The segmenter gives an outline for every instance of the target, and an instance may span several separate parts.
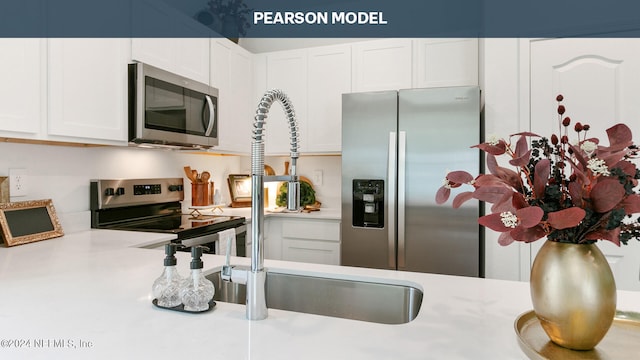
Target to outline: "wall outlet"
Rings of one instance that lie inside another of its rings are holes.
[[[321,186],[323,182],[323,174],[322,170],[315,170],[313,171],[312,180],[313,184],[316,185]]]
[[[26,181],[26,169],[9,169],[9,185],[10,187],[9,192],[10,197],[25,196],[29,193],[28,192]]]

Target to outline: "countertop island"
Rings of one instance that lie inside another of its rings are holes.
[[[202,314],[187,314],[157,308],[152,305],[151,285],[162,271],[164,252],[140,248],[151,243],[169,240],[170,235],[104,230],[92,230],[10,248],[0,247],[0,341],[0,359],[326,359],[526,359],[518,346],[513,324],[518,315],[531,309],[528,283],[415,273],[265,260],[266,267],[275,271],[367,280],[372,279],[390,283],[411,284],[424,292],[422,307],[416,319],[406,324],[388,325],[269,309],[269,318],[261,321],[246,321],[244,305],[219,302],[213,310]],[[640,312],[640,292],[619,291],[618,309]],[[204,255],[205,270],[218,269],[225,262],[222,256]],[[183,276],[188,276],[189,253],[178,253],[178,269]],[[249,265],[249,258],[232,258],[234,264]]]

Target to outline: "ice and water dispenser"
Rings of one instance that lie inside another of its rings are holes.
[[[353,179],[353,185],[352,202],[353,208],[352,221],[352,225],[356,227],[367,227],[384,228],[384,180],[366,179]]]

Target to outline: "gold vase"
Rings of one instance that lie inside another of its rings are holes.
[[[546,241],[538,253],[532,266],[530,282],[531,294],[534,310],[545,332],[554,343],[573,350],[588,350],[594,348],[603,338],[612,324],[616,310],[616,287],[612,272],[606,258],[595,244],[571,244]]]

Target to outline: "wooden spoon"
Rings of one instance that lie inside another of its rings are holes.
[[[201,182],[207,183],[209,180],[211,175],[210,174],[208,171],[203,171],[200,177]]]
[[[196,182],[196,179],[193,174],[193,170],[189,167],[191,166],[184,166],[184,171],[187,178],[192,182]]]

